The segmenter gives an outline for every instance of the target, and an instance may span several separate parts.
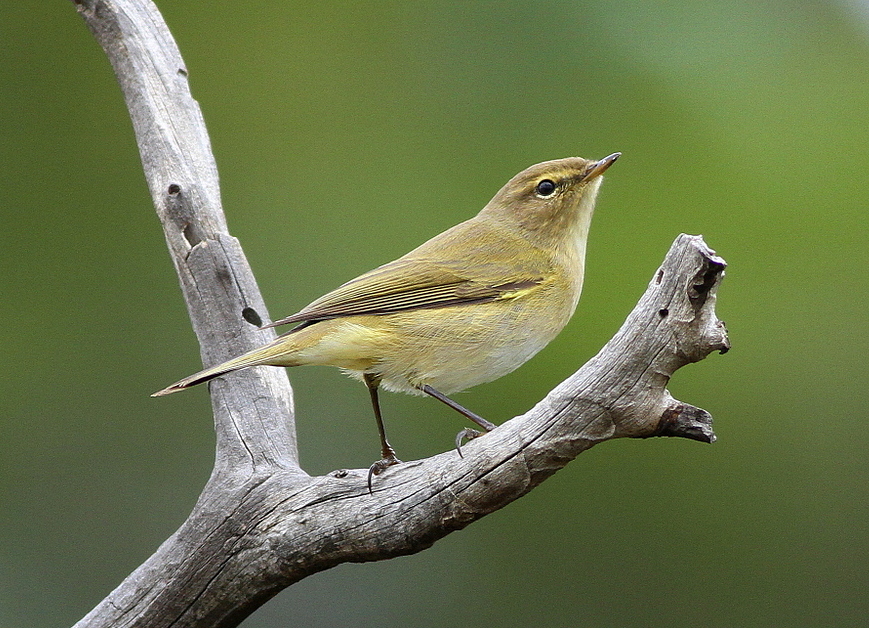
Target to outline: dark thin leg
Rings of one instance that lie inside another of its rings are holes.
[[[363,378],[369,390],[370,395],[378,428],[381,444],[381,451],[382,459],[376,462],[369,468],[368,479],[368,484],[369,492],[373,494],[372,485],[372,476],[380,473],[390,466],[397,464],[401,462],[397,457],[386,437],[384,425],[380,408],[378,394],[379,378],[368,374],[364,374]]]
[[[433,397],[455,410],[477,424],[487,432],[491,431],[497,427],[496,425],[465,408],[445,395],[434,389],[428,385],[423,385],[420,390]]]
[[[488,432],[494,430],[496,425],[486,420],[462,406],[430,386],[424,385],[420,389],[427,394],[437,399],[466,417],[474,422]],[[458,433],[455,440],[458,455],[462,458],[461,444],[465,439],[470,440],[482,435],[482,433],[474,429],[466,428]]]
[[[365,374],[364,379],[369,391],[376,420],[381,443],[381,454],[383,459],[395,458],[395,453],[387,439],[379,403],[378,391],[379,381],[376,377]]]

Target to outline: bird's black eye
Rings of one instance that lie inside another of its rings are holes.
[[[543,197],[548,197],[552,195],[556,190],[556,185],[553,181],[548,179],[544,179],[537,184],[536,189],[537,194]]]

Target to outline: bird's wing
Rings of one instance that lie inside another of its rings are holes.
[[[484,226],[468,221],[440,235],[402,257],[353,279],[318,299],[297,313],[265,326],[274,327],[291,323],[313,323],[317,321],[348,316],[387,314],[411,310],[437,308],[509,298],[519,292],[533,288],[544,282],[545,270],[536,264],[516,263],[516,242],[507,247],[500,234],[495,234]],[[480,245],[470,247],[461,260],[438,261],[428,254],[445,241],[472,238]]]
[[[270,327],[292,323],[302,323],[358,315],[379,315],[411,310],[435,308],[497,300],[538,285],[544,280],[543,273],[525,272],[512,268],[507,264],[487,264],[485,269],[475,265],[473,279],[458,264],[421,258],[400,258],[352,280],[316,300],[296,314],[265,326]]]

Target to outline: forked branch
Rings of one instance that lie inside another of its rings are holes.
[[[709,413],[671,398],[665,386],[679,367],[730,347],[725,329],[714,313],[715,296],[726,264],[697,235],[677,238],[644,295],[615,337],[591,360],[529,411],[464,446],[462,459],[454,451],[389,468],[375,480],[373,495],[368,493],[365,470],[342,470],[311,478],[298,465],[290,386],[283,368],[250,369],[211,384],[217,439],[216,466],[189,519],[141,566],[77,625],[84,627],[235,626],[278,591],[311,574],[343,562],[377,560],[416,552],[521,496],[592,445],[617,437],[680,436],[708,442],[714,440]],[[114,66],[132,117],[147,179],[178,274],[205,365],[221,361],[270,340],[274,333],[257,329],[269,316],[239,243],[229,235],[220,205],[217,174],[201,114],[189,91],[184,63],[157,9],[149,0],[73,0]]]

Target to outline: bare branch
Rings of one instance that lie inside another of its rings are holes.
[[[176,45],[161,15],[150,0],[73,0],[111,62],[123,92],[133,124],[148,184],[180,282],[205,366],[221,362],[275,338],[274,330],[260,331],[257,324],[246,321],[268,318],[264,301],[238,241],[229,234],[221,205],[217,171],[201,111],[189,92],[188,73]],[[299,472],[291,387],[283,369],[252,369],[211,387],[218,442],[218,465],[255,467],[265,462]]]
[[[677,368],[729,347],[728,336],[713,307],[725,264],[697,235],[677,238],[640,301],[614,338],[589,362],[525,414],[466,444],[463,459],[454,451],[392,467],[376,478],[374,495],[368,493],[365,470],[341,470],[322,477],[309,477],[298,468],[290,389],[283,369],[253,369],[213,382],[211,389],[219,444],[214,472],[188,520],[141,566],[77,625],[83,627],[235,626],[278,591],[311,574],[344,562],[379,560],[416,552],[521,496],[585,450],[602,441],[620,437],[680,436],[708,442],[714,441],[709,413],[671,398],[665,386]],[[261,344],[273,336],[246,322],[265,315],[265,307],[237,241],[228,234],[220,207],[216,172],[199,110],[189,94],[183,62],[156,8],[146,0],[76,0],[76,4],[111,59],[132,115],[145,170],[207,365]]]

